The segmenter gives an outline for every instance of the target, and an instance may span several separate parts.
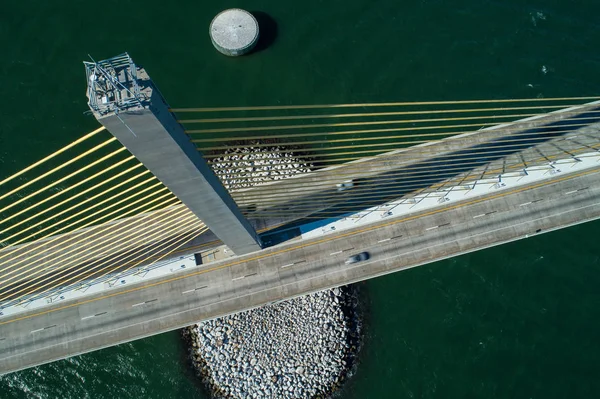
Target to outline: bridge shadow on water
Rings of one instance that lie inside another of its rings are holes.
[[[401,198],[415,192],[457,177],[465,173],[523,151],[562,137],[588,125],[600,122],[599,107],[595,107],[567,119],[551,122],[481,143],[451,153],[430,158],[367,178],[353,179],[353,188],[340,192],[333,187],[271,207],[258,209],[255,214],[249,213],[247,217],[257,219],[264,213],[266,219],[271,215],[283,214],[288,215],[296,213],[296,218],[289,223],[267,232],[262,237],[266,246],[275,245],[301,234],[298,226],[312,222],[318,229],[319,223],[326,224],[331,219],[354,213]],[[332,203],[325,206],[318,198],[326,198]],[[306,210],[308,204],[314,204],[313,209],[320,209],[313,212]],[[475,175],[468,180],[477,180]],[[350,176],[339,180],[350,180]],[[340,199],[329,200],[336,197]]]

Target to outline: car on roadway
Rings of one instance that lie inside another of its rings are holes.
[[[348,190],[354,187],[354,182],[351,178],[351,180],[347,180],[341,183],[336,184],[337,190],[338,192],[342,192],[343,191]]]
[[[345,261],[345,264],[351,264],[363,261],[369,259],[370,256],[368,252],[361,252],[361,253],[351,256]]]

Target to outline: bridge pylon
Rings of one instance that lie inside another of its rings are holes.
[[[167,103],[145,70],[134,64],[129,54],[125,53],[118,56],[98,62],[84,62],[87,78],[87,90],[88,104],[94,116],[111,133],[147,168],[200,219],[204,222],[219,239],[238,255],[250,253],[261,249],[260,237],[242,214],[233,199],[196,148],[169,108]]]

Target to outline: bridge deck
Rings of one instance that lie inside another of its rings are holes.
[[[17,316],[0,318],[0,373],[5,373],[171,330],[200,321],[298,295],[362,280],[446,258],[578,223],[600,218],[600,167],[480,198],[394,219],[388,220],[316,239],[291,242],[238,258],[221,261],[135,286],[117,288],[109,294],[91,296],[83,300],[59,303],[41,311],[34,311]],[[351,265],[343,264],[348,255],[369,250],[372,259]]]

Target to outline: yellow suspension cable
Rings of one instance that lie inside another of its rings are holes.
[[[162,247],[151,254],[153,255],[148,256],[137,262],[127,267],[123,270],[119,271],[119,275],[125,273],[139,265],[144,263],[148,260],[154,257],[158,253],[163,251],[165,246],[167,247],[170,245],[169,241],[174,241],[172,238],[168,237],[166,239],[168,240],[167,245],[163,244],[158,244]],[[188,236],[190,233],[186,230],[191,230],[187,227],[193,226],[192,233],[199,229],[203,232],[208,230],[202,222],[198,220],[194,221],[193,220],[190,222],[185,224],[186,232],[177,235],[183,235]],[[114,272],[116,268],[114,265],[121,262],[115,262],[108,270],[104,270],[107,268],[102,269],[103,274],[99,276],[94,278],[90,283],[92,284],[97,281]],[[146,255],[154,249],[147,249],[144,253],[129,261],[128,263]],[[158,260],[153,260],[155,261],[145,266],[149,266],[155,263]]]
[[[228,178],[245,177],[250,181],[256,177],[249,176],[250,172],[241,172],[237,171],[249,167],[245,165],[235,166],[227,165],[226,160],[221,163],[212,163],[211,167],[217,176],[227,176]],[[553,140],[561,137],[551,137],[548,132],[545,137],[508,140],[504,142],[516,143],[532,141]],[[347,159],[366,159],[363,161],[355,164],[363,166],[376,162],[381,162],[382,157],[386,157],[385,152],[376,156],[380,159],[364,157],[352,158]],[[390,146],[402,144],[429,143],[435,143],[440,141],[434,140],[422,141],[398,142],[390,143]],[[400,147],[394,150],[390,149],[388,152],[392,152],[401,149],[407,149],[418,148],[415,146],[408,146],[404,147]],[[366,148],[371,147],[371,144],[355,145],[351,148]],[[327,159],[320,159],[314,159],[314,162],[319,164],[324,163]],[[278,164],[281,166],[291,165],[300,161],[290,161],[292,162]],[[331,156],[339,155],[350,154],[358,151],[349,152],[344,151]],[[420,159],[423,157],[402,157],[403,161],[411,159]],[[283,168],[276,170],[279,172],[284,172],[287,170],[293,171],[293,168]],[[337,166],[343,165],[346,163],[340,163],[336,165],[331,165],[327,167],[328,169]],[[474,151],[463,155],[484,153],[480,151]],[[523,144],[518,144],[505,147],[508,148],[523,146]],[[312,174],[324,170],[320,168],[312,171]],[[342,159],[334,158],[330,162],[338,162]],[[478,149],[487,148],[497,148],[496,145],[491,147],[478,147]],[[553,132],[552,135],[556,135],[561,132]],[[373,151],[382,151],[381,148]],[[236,162],[236,160],[232,160],[228,162]],[[314,156],[309,159],[313,161]],[[419,154],[426,154],[426,151]],[[232,172],[227,172],[227,170],[232,170]],[[366,151],[367,154],[372,151]],[[240,163],[245,161],[241,159]],[[302,174],[293,174],[295,176]],[[537,143],[543,145],[544,143]]]
[[[304,154],[305,150],[288,150],[289,153],[299,152],[291,159],[283,159],[279,157],[261,157],[256,161],[275,160],[288,161],[282,163],[283,165],[297,163],[295,160],[306,159],[310,162],[314,161],[320,165],[328,163],[337,163],[326,168],[329,168],[347,163],[339,161],[349,161],[368,158],[370,156],[359,156],[343,158],[338,158],[343,155],[358,154],[380,153],[381,156],[385,156],[381,149],[366,151],[342,151],[319,155]],[[227,164],[239,161],[233,159],[227,158],[226,160],[220,161],[213,161],[208,163],[217,175],[225,174],[222,170],[239,168],[243,168],[247,166],[232,166]],[[410,150],[418,147],[414,146],[403,147],[404,150]],[[572,132],[572,130],[567,130],[563,131],[554,131],[553,134],[564,132]],[[368,145],[361,145],[356,148],[363,148],[368,147]],[[516,137],[519,135],[515,134],[510,137]],[[373,155],[370,157],[376,157],[380,155]],[[394,145],[395,141],[389,144]],[[330,157],[335,159],[326,159]],[[240,160],[239,162],[243,162],[245,160]],[[389,151],[397,151],[397,149]],[[241,153],[236,154],[241,156]],[[235,154],[227,154],[230,155],[237,155]],[[437,140],[441,143],[443,141]],[[432,140],[434,143],[436,140]]]
[[[166,197],[172,196],[172,200],[176,198],[169,192],[159,197],[149,201],[148,200],[163,191],[167,190],[166,187],[139,199],[98,218],[78,227],[79,232],[76,237],[86,233],[81,231],[81,230],[97,223],[102,220],[110,217],[142,201],[148,201],[140,206],[122,213],[115,217],[104,222],[109,223],[135,213],[144,209],[144,207]],[[35,241],[29,242],[15,248],[12,246],[0,250],[0,254],[3,252],[8,252],[0,256],[0,260],[5,258],[8,256],[14,257],[18,251],[20,251],[40,242],[43,239],[40,239]],[[76,221],[60,229],[51,236],[55,237],[48,241],[42,241],[44,246],[61,239],[61,236],[57,236],[58,232],[63,231],[79,223],[79,221]],[[136,194],[118,202],[119,203],[112,204],[108,207],[84,218],[83,221],[103,211],[111,208],[126,200],[133,198],[139,195],[137,192]],[[18,254],[19,257],[32,251],[31,249],[26,252]],[[46,252],[54,247],[44,249]],[[7,262],[0,262],[0,266],[6,263]]]
[[[87,134],[66,146],[55,152],[49,155],[29,166],[16,173],[11,176],[0,181],[0,186],[18,177],[49,160],[57,156],[80,143],[86,140],[105,129],[104,127],[101,127]]]
[[[131,161],[134,157],[133,155],[112,165],[102,171],[95,174],[89,177],[50,196],[10,216],[1,220],[0,221],[0,225],[8,221],[13,219],[18,216],[29,211],[57,197],[67,193],[83,184],[96,178],[113,169],[118,167],[127,162]],[[10,207],[16,204],[12,203]]]
[[[105,180],[94,186],[86,189],[79,193],[45,209],[6,228],[0,232],[1,235],[23,224],[65,204],[102,186],[121,176],[143,165],[138,164]],[[19,232],[19,234],[31,229],[48,220],[59,216],[94,199],[111,191],[123,184],[122,182],[120,185],[114,186],[90,198],[86,199],[67,209],[55,214],[41,222],[37,224]],[[2,241],[8,241],[8,238]]]
[[[339,193],[334,194],[328,193],[308,193],[311,197],[301,201],[297,198],[303,192],[293,192],[288,194],[282,194],[278,196],[271,195],[269,201],[260,201],[257,205],[263,207],[266,205],[273,204],[281,206],[286,206],[286,204],[281,202],[288,199],[294,202],[290,207],[298,208],[298,205],[306,202],[310,203],[319,200],[334,199],[334,202],[342,202],[350,199]],[[438,180],[435,176],[428,178],[420,178],[413,176],[411,180],[407,180],[400,184],[393,187],[400,188],[404,186],[413,187],[415,184],[407,184],[414,182],[419,183]],[[502,168],[487,171],[485,175],[502,173],[504,168],[507,172],[517,167],[520,168],[526,166],[521,162],[516,164],[506,165]],[[375,187],[360,188],[360,186],[356,188],[352,188],[350,193],[352,198],[361,197],[360,193],[364,191],[371,192]],[[542,161],[546,158],[551,159],[566,155],[562,151],[560,153],[543,157],[528,161],[530,167]],[[381,183],[377,185],[386,185],[385,181],[394,180],[402,178],[403,174],[389,175],[384,179],[375,180]],[[463,180],[463,173],[459,173],[458,177],[450,180],[445,179],[443,184],[447,184]],[[243,199],[242,201],[236,201],[240,207],[246,206],[257,202],[256,200],[252,201]],[[258,211],[246,214],[250,215],[255,214],[262,214],[260,209]],[[585,151],[586,148],[578,150],[573,150],[574,153]],[[378,189],[378,194],[382,192],[388,192],[385,190]],[[502,159],[498,159],[490,162],[490,163],[502,161]],[[414,175],[414,173],[409,173],[409,175]],[[395,190],[389,191],[390,192],[395,192]],[[476,173],[472,171],[468,173]],[[433,187],[436,185],[427,187]]]
[[[577,101],[586,100],[598,100],[600,97],[559,97],[555,98],[537,98],[525,99],[469,100],[447,101],[409,102],[362,103],[348,104],[300,105],[254,106],[231,107],[179,108],[171,108],[170,112],[210,112],[233,111],[279,110],[292,110],[307,109],[330,108],[347,108],[370,107],[406,106],[429,105],[443,105],[466,104],[510,103],[513,102],[517,103],[524,102]]]
[[[492,116],[473,116],[465,117],[443,118],[418,119],[373,121],[351,122],[328,123],[316,124],[302,124],[284,125],[270,126],[248,127],[224,128],[198,129],[186,129],[185,132],[189,134],[224,133],[239,132],[262,131],[260,132],[279,130],[287,130],[325,128],[355,126],[365,126],[382,125],[442,122],[455,121],[483,120],[511,118],[522,118],[536,116],[541,114],[516,114]],[[518,121],[508,121],[502,123],[513,123]]]
[[[411,179],[410,182],[416,182],[429,181],[425,178],[432,178],[431,174],[435,169],[431,169],[422,172],[406,173],[401,172],[386,174],[384,178],[376,176],[365,179],[361,179],[360,185],[350,190],[354,194],[373,189],[370,185],[377,183],[381,185],[400,179]],[[283,192],[266,196],[265,200],[258,202],[256,198],[252,199],[240,198],[238,202],[239,206],[247,206],[256,203],[257,206],[264,206],[270,204],[280,204],[282,200],[291,199],[299,201],[298,196],[303,194],[303,191],[291,191]],[[334,184],[325,184],[322,192],[305,191],[304,194],[310,194],[310,198],[306,199],[308,201],[315,201],[327,197],[336,198],[341,200],[346,199],[343,192],[332,194],[331,191],[336,189]],[[448,172],[457,171],[460,175],[460,171],[472,164],[476,167],[480,166],[481,162],[476,163],[474,162],[452,168],[444,169],[444,172]],[[314,189],[319,187],[310,187]]]
[[[4,212],[20,203],[25,201],[66,180],[83,171],[100,163],[126,149],[124,147],[112,153],[93,162],[85,167],[38,190],[20,199],[1,209],[0,208],[0,213]],[[85,179],[76,184],[69,187],[50,196],[28,208],[0,221],[0,225],[25,212],[69,191],[78,186],[97,177],[98,176],[124,163],[134,159],[133,154],[123,160],[110,166],[104,170]]]
[[[322,174],[329,179],[328,181],[340,183],[342,179],[352,178],[356,171],[362,171],[366,167],[377,167],[373,164],[381,164],[381,167],[385,167],[385,163],[389,163],[391,155],[386,155],[384,159],[383,156],[378,159],[367,159],[362,162],[358,162],[347,164],[340,164],[347,166],[332,171],[331,166],[327,169],[322,169],[304,174],[297,174],[296,177],[284,179],[277,181],[269,181],[258,184],[253,187],[234,189],[229,190],[232,196],[253,194],[252,191],[256,191],[266,187],[269,189],[268,197],[279,191],[286,191],[290,187],[308,184],[300,179],[303,176],[314,178]],[[532,147],[522,148],[524,144],[513,144],[504,146],[499,150],[487,150],[498,148],[497,146],[493,146],[489,147],[485,146],[477,148],[482,151],[474,151],[466,152],[456,151],[442,155],[447,158],[452,157],[453,162],[466,160],[467,161],[474,161],[473,156],[477,156],[497,154],[502,154],[509,150],[514,150],[513,154],[518,154],[520,149],[525,150]],[[438,165],[443,160],[417,157],[404,157],[399,154],[393,154],[401,158],[402,162],[415,160],[421,169],[422,165]],[[325,184],[326,180],[321,180],[325,177],[320,177],[319,184]],[[411,167],[409,164],[403,163],[403,168]],[[456,152],[460,152],[460,154],[452,155]],[[412,166],[413,169],[418,166]],[[423,169],[430,168],[428,166]]]
[[[54,271],[59,270],[64,273],[68,265],[74,265],[73,267],[87,262],[94,258],[116,250],[124,246],[128,246],[135,242],[143,241],[147,237],[140,237],[140,234],[149,229],[151,230],[163,227],[158,223],[153,223],[146,227],[140,228],[141,221],[135,218],[127,220],[129,223],[117,230],[111,231],[109,238],[102,237],[85,243],[87,244],[98,243],[90,247],[89,245],[81,246],[61,254],[56,258],[52,258],[45,262],[40,264],[36,263],[35,268],[26,269],[15,275],[16,270],[5,273],[0,281],[1,286],[27,273],[26,279],[32,280],[30,278],[51,269]],[[177,212],[177,208],[173,208],[166,212],[165,216],[174,211],[176,212],[165,219],[168,220],[179,219],[186,209],[181,207]],[[86,253],[83,259],[76,257],[80,254],[76,253],[68,257],[63,257],[77,251],[84,249]],[[123,240],[128,237],[134,237],[133,241],[122,241],[115,243],[112,241],[123,236]],[[24,285],[22,284],[5,291],[9,292]],[[50,265],[42,269],[42,266],[51,263]],[[122,231],[118,234],[114,235],[111,233]],[[35,273],[28,273],[36,269]],[[26,265],[18,269],[26,268]],[[150,215],[149,217],[155,217],[155,215]],[[5,277],[12,275],[9,279]],[[142,217],[141,220],[148,218]]]
[[[72,243],[64,248],[60,248],[61,243],[57,244],[47,250],[48,254],[40,259],[36,259],[36,267],[29,269],[29,271],[35,270],[40,268],[49,262],[52,262],[52,257],[60,252],[73,247],[77,248],[79,243],[85,241],[85,237],[84,239]],[[130,225],[124,225],[117,229],[118,226],[131,220],[132,219],[126,219],[122,220],[117,220],[117,222],[112,224],[93,235],[92,237],[111,229],[111,232],[120,231],[128,227]],[[11,267],[15,267],[36,257],[35,254],[20,260],[13,265],[5,268],[5,270]],[[148,209],[150,211],[163,206],[171,206],[173,205],[168,203],[171,202],[175,199],[169,199],[171,200],[164,201]],[[86,230],[69,239],[69,241],[73,240],[87,233]],[[25,264],[12,272],[13,273],[26,268],[29,264]],[[38,274],[53,266],[51,265],[34,274]],[[163,196],[150,201],[153,203],[165,197]],[[59,247],[59,249],[50,254],[49,250]],[[31,249],[25,253],[19,255],[21,257],[31,252]],[[48,259],[45,263],[39,263],[39,262],[44,259]],[[138,208],[143,208],[146,204],[145,204]],[[146,217],[154,217],[151,214]],[[126,230],[130,232],[130,229]]]
[[[208,230],[208,228],[200,228],[199,232],[195,232],[195,230],[188,234],[184,233],[180,235],[186,236],[182,239],[180,239],[176,242],[183,242],[175,248],[168,252],[162,255],[147,265],[145,265],[146,267],[150,266],[166,256],[167,256],[174,252],[181,247],[201,234]],[[125,270],[119,271],[115,278],[119,278],[118,276],[123,274],[140,264],[144,263],[148,260],[156,256],[160,252],[164,250],[161,248],[148,257],[138,262],[133,265],[126,268]],[[118,267],[111,268],[105,272],[100,276],[96,277],[92,280],[86,283],[91,285],[96,283],[107,275],[113,273]],[[55,286],[46,290],[46,292],[51,291],[60,286]],[[203,226],[204,224],[198,221],[193,223],[199,226]],[[27,292],[26,294],[16,299],[18,300],[27,295]]]
[[[98,150],[117,140],[113,137],[85,152],[71,159],[52,169],[47,172],[42,174],[18,187],[0,196],[0,200],[1,200],[11,195],[16,193],[21,190],[48,176],[65,167]]]
[[[156,179],[153,175],[151,177],[113,196],[96,203],[76,213],[34,232],[34,233],[11,244],[14,246],[28,239],[36,236],[57,226],[105,204],[106,203],[112,201],[128,192],[133,190]],[[145,171],[138,175],[130,178],[112,187],[111,189],[91,197],[72,207],[48,218],[16,233],[11,236],[4,239],[4,242],[8,242],[12,239],[22,234],[27,231],[46,223],[46,222],[89,202],[95,200],[98,196],[105,195],[109,192],[129,183],[151,172]],[[159,182],[131,196],[134,197],[152,189],[160,187],[161,183]],[[105,211],[116,205],[111,205],[92,214],[96,215]],[[64,230],[64,227],[58,230],[50,233],[49,235],[55,235]],[[74,224],[80,223],[91,216],[87,216],[85,218],[79,219]],[[42,239],[47,236],[42,236],[37,239]],[[117,202],[122,203],[124,199]]]
[[[398,142],[386,143],[377,143],[358,145],[341,146],[329,147],[320,147],[309,150],[312,152],[328,151],[329,150],[353,150],[357,148],[372,147],[381,147],[380,151],[385,152],[389,152],[399,150],[405,150],[410,148],[414,146],[415,147],[419,144],[434,143],[439,141],[437,140],[424,140],[420,141],[419,140],[415,141]],[[502,140],[505,142],[521,142],[530,140],[534,140],[533,137],[532,139],[510,140]],[[388,147],[402,144],[414,144],[396,148],[391,148],[386,150],[385,147]],[[548,139],[548,137],[542,137],[538,140]],[[491,142],[495,141],[492,138],[490,141]],[[549,135],[549,132],[544,134]],[[427,148],[424,145],[423,148]],[[342,151],[341,154],[345,153]],[[344,151],[349,152],[351,151]]]
[[[414,131],[444,129],[451,127],[470,127],[501,126],[497,123],[489,124],[481,124],[454,125],[432,126],[428,126],[401,128],[395,128],[359,130],[336,132],[325,132],[313,134],[308,134],[305,136],[314,136],[343,135],[353,134],[376,133],[406,131]],[[405,135],[409,138],[438,136],[472,134],[480,132],[479,130],[465,130],[461,131],[455,131],[427,134],[419,133],[421,134]],[[511,136],[520,134],[524,128],[520,127],[509,129],[502,127],[502,132],[510,133]],[[316,149],[282,149],[284,150],[269,151],[269,154],[280,153],[284,153],[298,151],[313,151]],[[229,154],[203,155],[206,160],[228,156],[240,155],[240,153],[231,153]],[[583,123],[579,124],[568,124],[561,127],[578,127],[589,126],[591,123]],[[274,143],[270,146],[285,146],[287,142]],[[566,118],[561,121],[566,121],[577,120],[577,118]],[[274,136],[262,136],[260,137],[269,139]],[[198,151],[205,151],[205,148],[198,148]],[[289,137],[298,137],[297,133]],[[452,139],[452,136],[444,139],[445,140]],[[485,130],[480,133],[486,133],[489,131]],[[532,134],[524,132],[521,134]],[[235,140],[240,138],[231,138]],[[192,140],[195,142],[201,140]],[[248,146],[253,147],[250,143]]]
[[[427,187],[399,196],[390,191],[386,191],[383,193],[389,192],[389,198],[381,198],[381,196],[377,199],[369,199],[369,197],[363,199],[362,204],[358,204],[353,207],[344,207],[332,206],[332,211],[327,208],[319,207],[318,209],[310,208],[298,209],[294,212],[288,211],[269,211],[271,210],[260,211],[255,214],[249,214],[245,216],[250,219],[259,219],[267,217],[283,217],[308,218],[322,219],[331,215],[338,215],[342,212],[358,212],[367,208],[377,206],[382,206],[387,202],[413,198],[424,193],[433,193],[440,190]],[[465,188],[457,188],[453,191],[469,191]],[[448,182],[443,182],[438,185],[443,187]],[[311,214],[319,214],[319,216],[310,217]],[[415,185],[411,187],[417,188],[419,186]],[[371,195],[371,198],[376,197]]]
[[[21,294],[23,291],[27,290],[31,291],[44,289],[53,283],[52,276],[53,275],[39,276],[38,278],[43,278],[43,280],[36,280],[34,284],[23,288],[17,292],[9,295],[13,296]],[[61,275],[60,285],[66,285],[80,277],[82,273],[74,276],[66,280],[62,280],[65,278],[71,276],[79,271],[77,268],[81,263],[72,266],[59,272],[64,273],[70,270],[69,274]],[[103,263],[94,267],[89,267],[100,260],[109,261],[110,258],[100,258],[85,266],[86,268],[83,272],[89,274],[103,264]],[[18,287],[14,287],[2,293],[7,294],[13,291],[14,289],[22,287],[28,282],[24,280]],[[154,226],[150,231],[157,229],[163,229],[165,226]],[[48,288],[41,293],[57,288],[56,284],[55,286]],[[165,234],[169,234],[169,232],[160,231],[157,233]],[[81,279],[76,281],[72,284],[78,283]],[[44,283],[42,282],[48,282],[41,286],[39,284]],[[87,278],[84,274],[83,279]],[[188,219],[191,216],[189,216],[184,219]],[[176,223],[179,220],[175,220]],[[191,223],[194,223],[193,219]],[[50,282],[46,281],[51,280]],[[27,295],[28,293],[23,294]]]
[[[150,264],[146,265],[146,267],[150,266],[155,263],[176,251],[184,245],[191,241],[208,230],[207,226],[202,228],[200,228],[198,232],[193,232],[187,235],[182,239],[179,240],[179,245],[168,252],[164,254],[153,260]],[[152,256],[130,267],[125,271],[127,271],[134,267],[146,262],[147,259],[151,259],[152,257],[156,256],[157,252],[155,252]]]
[[[59,266],[63,267],[74,264],[83,263],[88,259],[98,252],[98,250],[91,253],[86,253],[87,258],[80,259],[76,258],[79,254],[75,251],[81,250],[81,245],[64,253],[59,250],[54,253],[43,256],[40,260],[47,259],[43,262],[34,260],[35,266],[31,268],[28,263],[6,273],[2,276],[3,280],[0,280],[0,286],[5,283],[26,274],[25,278],[31,279],[33,277],[50,269],[55,270],[59,269]],[[122,232],[116,237],[139,230],[136,224],[136,220],[128,219],[128,223],[121,226],[116,232]],[[90,248],[83,246],[86,250],[100,247],[100,249],[106,248],[115,237],[111,235],[108,240],[103,236],[91,241],[91,243],[98,243]],[[63,259],[60,259],[70,254],[74,254]],[[58,253],[58,257],[54,256]],[[132,237],[132,234],[127,235]],[[71,245],[66,248],[71,248]],[[148,216],[153,217],[154,215]]]
[[[244,122],[267,121],[293,120],[316,119],[343,118],[370,117],[411,115],[434,114],[463,113],[495,112],[502,111],[529,110],[544,108],[556,109],[567,108],[571,105],[564,105],[540,105],[536,106],[514,107],[488,108],[466,109],[434,110],[405,111],[389,112],[350,113],[336,114],[322,114],[300,115],[271,116],[263,117],[249,117],[190,119],[178,120],[179,123],[233,123]]]
[[[418,183],[434,182],[439,180],[439,177],[425,174],[421,176],[404,176],[400,174],[396,176],[392,175],[378,181],[374,179],[367,181],[363,187],[356,187],[352,189],[353,194],[340,192],[338,193],[333,186],[327,187],[318,191],[314,190],[310,191],[296,191],[270,198],[266,197],[257,199],[247,199],[238,200],[238,207],[250,207],[249,211],[244,209],[244,213],[249,214],[259,212],[251,210],[257,207],[260,210],[268,207],[283,206],[292,207],[304,202],[314,202],[318,200],[333,199],[336,201],[341,201],[348,200],[349,196],[353,198],[360,194],[369,193],[374,187],[367,187],[374,184],[391,186],[396,180],[403,180],[403,184],[410,185],[411,182]],[[460,174],[467,172],[459,169],[453,172]],[[381,186],[378,191],[385,191]],[[310,194],[310,198],[303,198],[309,196]],[[446,179],[450,179],[449,175]],[[447,172],[452,174],[452,171]]]
[[[502,122],[467,124],[462,124],[435,126],[391,128],[377,129],[364,129],[344,131],[330,131],[313,133],[299,132],[289,134],[277,135],[269,135],[225,137],[220,137],[205,139],[192,139],[195,144],[218,142],[246,141],[255,140],[306,137],[343,136],[368,133],[374,133],[423,130],[442,129],[457,128],[494,126]],[[465,131],[458,132],[450,131],[445,132],[424,134],[409,134],[405,135],[407,138],[424,136],[437,137],[464,133]],[[283,141],[281,142],[275,142],[271,144],[272,147],[283,146],[288,143]],[[254,144],[241,144],[238,148],[254,147]],[[207,158],[221,157],[225,154],[208,156]],[[198,147],[199,152],[205,149]],[[225,155],[236,155],[235,153]]]
[[[60,242],[46,249],[44,246],[44,256],[36,260],[36,262],[46,259],[55,254],[49,251],[58,247],[57,253],[65,249],[75,246],[89,238],[110,230],[114,232],[115,226],[118,226],[130,220],[130,218],[126,219],[118,219],[112,223],[108,222],[97,227],[97,229],[102,229],[89,236],[89,230],[80,231],[66,240],[67,243],[83,236],[84,238],[81,240],[73,242],[63,249],[59,248],[66,243],[60,241],[61,237],[56,237],[47,243],[43,241],[42,246],[54,242],[58,240]],[[178,200],[169,192],[159,197],[154,199],[120,215],[122,217],[132,214],[143,209],[148,205],[167,198],[163,202],[156,204],[145,210],[146,213],[158,208],[177,205]],[[27,250],[26,252],[18,254],[18,261],[14,262],[10,265],[0,269],[0,274],[3,274],[8,268],[17,266],[34,258],[38,255],[38,248],[34,247]],[[11,259],[1,262],[0,265],[6,265]],[[23,259],[22,257],[32,252],[35,253]],[[36,244],[40,242],[36,241],[31,244]],[[11,251],[8,255],[14,255]]]
[[[174,236],[185,234],[190,230],[190,228],[194,229],[198,227],[205,226],[203,222],[194,217],[191,214],[187,216],[176,220],[171,223],[177,225],[167,231],[164,226],[160,225],[160,230],[153,234],[153,242],[147,245],[141,244],[132,249],[133,252],[121,254],[113,258],[106,258],[106,262],[113,262],[109,265],[101,269],[100,272],[106,273],[99,277],[100,279],[103,275],[112,273],[113,269],[113,266],[119,264],[121,267],[126,266],[127,268],[119,272],[121,273],[128,271],[131,266],[126,265],[131,265],[134,261],[144,256],[154,248],[163,245],[165,240],[167,242],[174,240]],[[141,251],[144,254],[133,257],[135,255],[139,254]]]

